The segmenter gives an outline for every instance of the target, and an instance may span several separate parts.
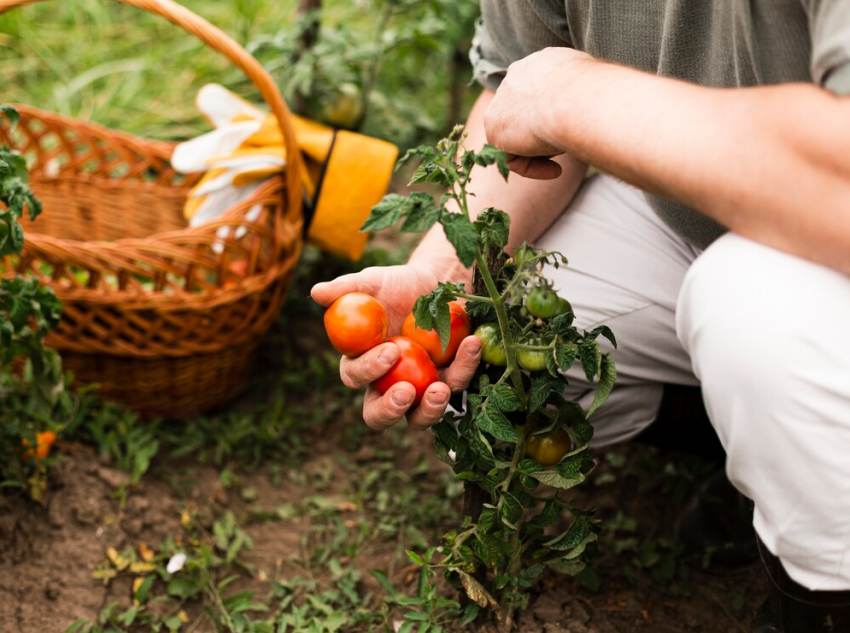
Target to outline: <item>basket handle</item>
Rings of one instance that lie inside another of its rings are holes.
[[[185,7],[171,0],[116,0],[120,2],[163,17],[195,36],[212,49],[222,54],[240,68],[258,89],[279,123],[284,140],[287,160],[286,178],[288,203],[288,210],[291,214],[300,212],[302,203],[301,174],[303,167],[289,110],[275,83],[260,63],[233,39],[221,30]],[[46,0],[0,0],[0,15],[14,8]]]

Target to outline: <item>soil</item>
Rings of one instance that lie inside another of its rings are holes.
[[[0,633],[59,633],[81,617],[93,621],[104,606],[115,600],[128,603],[129,581],[119,579],[106,586],[91,573],[104,558],[106,547],[152,546],[180,530],[180,511],[188,505],[218,513],[229,508],[242,517],[257,508],[276,508],[288,502],[297,503],[313,492],[310,476],[299,482],[291,481],[283,474],[294,465],[308,475],[318,473],[332,484],[320,492],[344,514],[352,508],[345,496],[348,483],[367,473],[376,451],[396,451],[398,468],[408,469],[422,453],[435,470],[445,467],[434,460],[428,434],[416,434],[404,429],[352,441],[351,428],[359,423],[355,405],[325,425],[304,427],[302,439],[311,449],[305,461],[239,473],[240,487],[225,487],[219,470],[189,459],[175,461],[161,456],[139,484],[131,488],[124,504],[114,491],[128,481],[128,475],[111,467],[88,446],[66,442],[60,449],[64,457],[51,473],[51,486],[44,506],[32,502],[18,492],[0,492]],[[524,633],[696,632],[735,633],[748,630],[748,622],[764,598],[764,581],[757,563],[734,569],[711,566],[704,569],[698,558],[678,557],[672,572],[653,577],[662,568],[634,550],[652,556],[652,547],[657,544],[662,555],[687,486],[687,459],[635,444],[600,454],[600,464],[590,483],[575,495],[580,507],[595,506],[600,517],[621,527],[603,532],[596,570],[601,583],[595,592],[570,579],[550,578],[537,585],[528,608],[520,613],[514,630]],[[254,542],[248,558],[283,578],[297,572],[288,563],[312,528],[310,518],[300,517],[286,521],[248,523],[246,530]],[[378,584],[366,572],[373,568],[389,570],[392,581],[412,591],[415,577],[395,539],[376,539],[351,562],[363,572],[362,591],[380,592]],[[301,339],[311,354],[324,348],[320,336]],[[419,477],[423,498],[437,493],[429,476]],[[256,382],[281,369],[268,361]],[[257,396],[255,392],[234,406],[247,407]],[[636,525],[623,525],[622,517],[635,518]],[[488,625],[479,625],[474,630],[489,631]],[[251,488],[250,501],[242,492]]]

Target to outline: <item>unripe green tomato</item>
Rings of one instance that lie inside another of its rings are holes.
[[[556,314],[557,315],[563,314],[569,312],[573,312],[572,306],[571,306],[570,302],[563,298],[559,296],[558,310]]]
[[[494,323],[487,323],[478,327],[473,334],[482,340],[482,360],[487,363],[497,366],[507,366],[507,357],[501,335],[501,332],[498,325]]]
[[[549,318],[554,316],[559,313],[560,299],[557,294],[548,289],[540,288],[533,288],[526,297],[524,302],[524,306],[532,316],[540,318]]]
[[[521,368],[531,371],[538,371],[546,369],[546,354],[551,353],[551,350],[538,350],[516,349],[516,355],[517,361]],[[538,339],[531,339],[523,343],[530,345],[540,345],[543,343]]]

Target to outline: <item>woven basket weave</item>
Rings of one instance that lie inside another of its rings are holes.
[[[253,352],[283,303],[302,244],[300,158],[287,107],[270,77],[253,57],[221,31],[172,0],[120,0],[128,4],[169,19],[227,57],[254,82],[284,131],[288,163],[285,174],[265,182],[250,199],[232,207],[216,221],[190,229],[182,214],[187,192],[200,176],[178,175],[169,164],[173,144],[138,138],[93,124],[18,105],[22,120],[14,130],[0,126],[0,142],[22,152],[32,164],[31,186],[44,203],[44,213],[26,229],[26,244],[20,259],[6,261],[5,269],[40,277],[64,302],[64,314],[57,331],[50,334],[46,343],[61,352],[66,366],[81,383],[98,383],[103,397],[116,399],[147,415],[185,417],[220,407],[244,389]],[[0,0],[0,13],[39,0]],[[245,214],[257,204],[263,207],[258,219],[248,222]]]

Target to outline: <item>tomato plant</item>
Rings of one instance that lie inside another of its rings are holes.
[[[406,317],[402,327],[402,335],[410,338],[420,344],[427,352],[431,359],[437,367],[443,367],[449,365],[454,358],[461,343],[470,333],[470,321],[463,307],[458,302],[449,302],[450,318],[450,335],[446,345],[444,347],[436,330],[427,330],[417,327],[415,323],[415,318],[412,312]]]
[[[336,350],[345,356],[356,357],[384,342],[388,331],[388,319],[383,305],[371,296],[364,293],[353,292],[343,295],[333,302],[324,315],[324,323],[329,339]]]
[[[58,428],[73,408],[69,394],[64,390],[65,380],[59,355],[44,346],[44,337],[58,323],[61,313],[61,304],[51,289],[40,285],[37,278],[26,278],[12,273],[20,258],[24,243],[24,232],[19,220],[26,211],[32,221],[41,213],[42,206],[29,186],[29,177],[24,156],[3,146],[0,150],[0,276],[0,485],[24,487],[33,499],[40,500],[46,490],[47,470],[42,460],[47,458],[55,433],[48,426]],[[17,124],[18,114],[12,107],[0,104],[0,118],[5,116],[11,126]],[[23,373],[15,372],[11,369],[19,360],[25,360]],[[34,454],[38,459],[27,459]]]
[[[552,466],[559,462],[572,448],[572,441],[568,432],[562,429],[560,429],[552,435],[547,437],[540,437],[532,436],[527,440],[525,455],[544,466]]]
[[[498,325],[495,323],[485,323],[477,328],[475,332],[475,336],[480,337],[482,344],[482,360],[494,366],[503,367],[507,365],[507,355]]]
[[[372,384],[383,395],[394,385],[400,382],[407,382],[413,385],[416,393],[412,407],[418,406],[428,386],[440,380],[436,367],[423,347],[413,340],[405,336],[390,337],[389,342],[396,344],[400,349],[400,357],[389,371]]]
[[[545,274],[548,267],[567,265],[564,256],[522,245],[510,256],[506,253],[510,216],[490,207],[473,218],[470,213],[468,188],[474,169],[494,165],[506,179],[509,171],[505,154],[488,145],[476,153],[463,147],[462,128],[458,128],[435,147],[420,147],[409,151],[401,161],[416,157],[422,159],[409,184],[428,182],[444,186],[448,192],[438,201],[418,190],[407,196],[389,194],[374,209],[363,230],[379,230],[403,221],[403,228],[425,231],[438,222],[464,267],[474,266],[476,280],[470,293],[461,283],[444,282],[416,301],[413,310],[417,326],[437,332],[445,346],[450,338],[449,303],[461,298],[483,344],[482,363],[468,390],[463,413],[448,412],[433,429],[436,453],[469,487],[466,497],[481,501],[464,506],[464,522],[444,536],[441,561],[422,564],[445,572],[446,578],[482,608],[491,608],[506,631],[512,627],[514,611],[527,603],[529,587],[546,572],[574,575],[584,568],[600,529],[599,521],[560,494],[583,481],[594,464],[587,447],[594,431],[587,420],[609,396],[616,376],[612,355],[601,351],[597,338],[603,335],[616,347],[614,336],[605,325],[581,333],[573,324],[574,315],[568,302],[559,298]],[[589,381],[598,380],[595,396],[587,410],[564,396],[565,372],[578,362]],[[564,514],[573,517],[566,530],[553,535],[550,530]]]

